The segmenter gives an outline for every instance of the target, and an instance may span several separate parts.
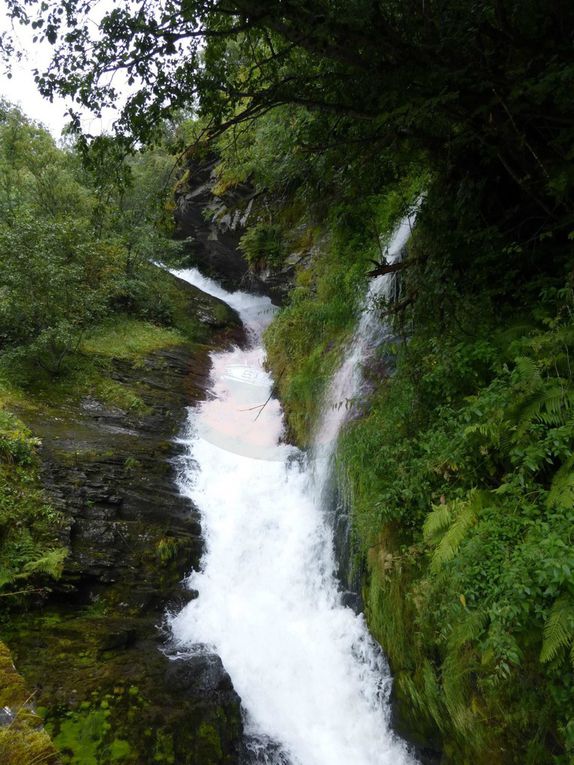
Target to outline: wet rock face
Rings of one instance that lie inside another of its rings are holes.
[[[212,157],[202,161],[190,161],[187,172],[188,180],[180,185],[176,193],[174,214],[178,237],[187,240],[187,253],[190,264],[197,266],[206,275],[216,279],[228,290],[246,289],[265,292],[264,284],[250,273],[245,259],[237,248],[251,209],[254,191],[244,184],[226,192],[223,197],[217,197],[212,193],[216,180],[214,175],[217,159]]]
[[[206,275],[216,279],[228,290],[233,291],[239,289],[270,296],[277,304],[282,304],[293,285],[296,266],[302,257],[300,253],[291,254],[280,269],[250,270],[245,257],[237,247],[247,224],[252,223],[258,195],[252,187],[242,183],[218,196],[212,193],[216,182],[215,171],[218,159],[211,157],[204,161],[189,161],[186,176],[187,180],[179,185],[175,198],[176,206],[174,215],[178,237],[186,240],[188,263],[197,267]]]
[[[15,618],[6,637],[21,672],[36,693],[48,729],[62,754],[62,763],[167,763],[207,765],[231,765],[238,761],[242,732],[240,701],[219,658],[205,652],[175,662],[169,658],[169,632],[162,628],[166,610],[177,611],[196,595],[181,583],[187,572],[198,566],[203,547],[199,514],[191,501],[180,494],[176,482],[184,448],[173,439],[182,434],[187,406],[206,395],[209,376],[208,347],[180,346],[156,352],[138,364],[115,360],[110,377],[135,388],[145,407],[136,413],[105,405],[94,396],[85,397],[78,406],[64,406],[49,415],[40,412],[27,417],[29,426],[42,440],[43,481],[53,505],[62,511],[66,520],[60,534],[70,551],[63,576],[42,608]],[[228,324],[217,342],[230,336]],[[237,328],[232,325],[231,334],[237,340]]]
[[[190,356],[189,348],[181,347],[158,352],[147,358],[143,367],[134,368],[126,361],[115,361],[111,377],[118,382],[134,382],[148,412],[142,416],[106,406],[93,397],[84,398],[79,409],[65,412],[65,416],[55,420],[39,417],[29,423],[42,440],[43,479],[53,504],[64,513],[69,522],[62,531],[63,541],[71,550],[59,588],[88,600],[98,594],[98,584],[130,583],[130,599],[151,589],[161,595],[164,589],[153,568],[162,556],[162,541],[171,566],[176,557],[188,567],[198,564],[202,548],[199,516],[191,502],[180,494],[176,484],[178,464],[183,448],[172,440],[183,427],[186,406],[192,396],[202,394],[208,383],[207,361],[199,356]],[[146,577],[139,576],[146,568]]]
[[[235,694],[230,677],[224,668],[220,657],[206,650],[200,653],[174,658],[171,662],[166,674],[166,681],[170,687],[191,697],[200,697],[207,693],[211,695],[218,694],[222,699],[235,697],[238,703],[240,698]]]

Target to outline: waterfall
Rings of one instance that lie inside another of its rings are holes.
[[[202,649],[206,644],[220,656],[242,700],[247,738],[246,762],[275,765],[408,765],[415,762],[404,743],[391,732],[389,720],[390,673],[383,655],[369,634],[363,617],[344,606],[335,573],[332,530],[320,503],[320,487],[325,484],[337,434],[346,416],[346,407],[338,405],[356,396],[362,385],[361,365],[369,356],[381,327],[369,304],[391,288],[391,276],[378,277],[370,286],[356,332],[344,360],[330,386],[316,439],[319,456],[313,471],[299,450],[281,441],[283,425],[280,403],[272,396],[272,381],[265,369],[261,336],[274,311],[269,299],[239,292],[227,293],[193,269],[176,273],[179,277],[224,300],[238,311],[252,338],[248,348],[212,353],[212,396],[188,413],[186,462],[180,478],[180,490],[192,498],[200,510],[206,547],[200,570],[189,575],[189,586],[200,594],[170,620],[175,640],[184,652]],[[408,236],[410,220],[400,225],[389,248],[389,260],[397,258]]]
[[[353,402],[361,392],[363,385],[363,365],[389,333],[389,327],[380,321],[378,312],[374,310],[379,302],[392,299],[396,280],[395,274],[389,273],[378,276],[371,281],[361,307],[358,324],[341,364],[332,379],[325,396],[321,415],[314,439],[315,449],[319,456],[329,459],[334,451],[338,434]],[[410,235],[414,221],[414,214],[404,218],[399,225],[390,242],[386,255],[386,262],[391,265],[398,261]]]

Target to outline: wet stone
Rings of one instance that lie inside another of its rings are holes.
[[[166,680],[169,686],[178,691],[182,691],[192,696],[198,696],[218,694],[235,694],[230,678],[224,667],[220,657],[215,654],[198,654],[182,658],[172,659],[166,674]]]

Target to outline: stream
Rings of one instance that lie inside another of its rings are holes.
[[[208,650],[218,653],[242,701],[246,734],[245,762],[277,765],[412,765],[416,759],[390,729],[391,677],[386,660],[367,629],[363,616],[344,606],[336,572],[332,529],[322,496],[329,477],[336,437],[349,411],[345,404],[360,392],[362,381],[361,367],[385,331],[370,303],[380,297],[388,297],[394,284],[392,274],[371,281],[355,334],[327,391],[313,457],[282,441],[283,421],[280,404],[272,394],[273,381],[266,370],[262,334],[276,311],[269,298],[239,292],[229,293],[194,269],[178,271],[177,276],[227,303],[239,313],[248,333],[247,347],[212,353],[211,397],[189,411],[185,435],[186,455],[180,478],[180,491],[193,499],[201,512],[205,549],[200,570],[191,572],[187,585],[199,594],[169,621],[181,653]],[[388,247],[387,262],[397,259],[409,235],[412,219],[404,220]]]

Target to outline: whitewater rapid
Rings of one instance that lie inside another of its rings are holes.
[[[321,503],[321,487],[325,482],[330,460],[318,459],[312,471],[304,454],[282,441],[283,422],[280,404],[272,395],[272,380],[264,367],[265,358],[261,337],[275,310],[268,298],[239,292],[228,293],[194,269],[176,272],[179,277],[235,307],[251,336],[247,347],[212,354],[211,397],[189,411],[186,441],[187,461],[180,480],[180,490],[193,499],[201,512],[205,549],[200,570],[191,573],[187,584],[200,594],[170,621],[176,642],[188,652],[195,646],[210,646],[221,658],[242,701],[247,735],[255,752],[260,741],[275,740],[281,750],[258,761],[296,765],[410,765],[415,762],[405,746],[390,730],[389,715],[390,674],[383,655],[368,633],[363,617],[343,606],[335,572],[332,531]],[[357,350],[352,343],[349,354],[354,356],[346,382],[335,379],[328,395],[343,397],[352,394],[359,382],[353,376],[367,348]],[[317,428],[322,440],[334,441],[345,412],[326,402],[323,425]]]

